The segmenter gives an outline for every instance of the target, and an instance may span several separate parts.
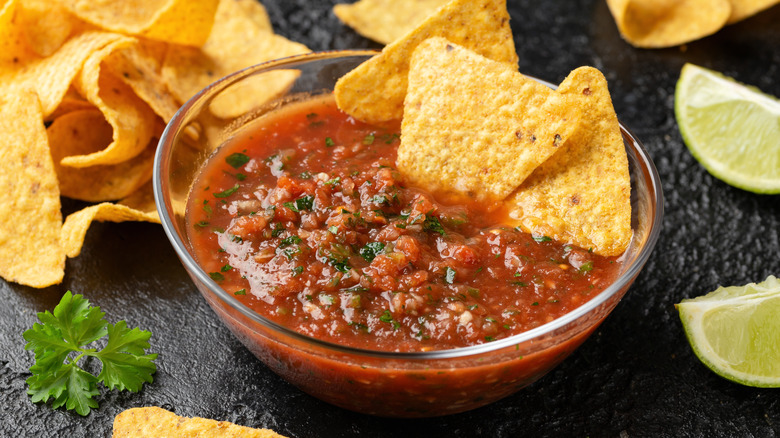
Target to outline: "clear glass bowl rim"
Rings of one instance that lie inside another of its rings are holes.
[[[185,269],[222,301],[251,320],[274,332],[337,353],[391,360],[414,360],[453,359],[481,355],[545,337],[587,315],[628,286],[638,274],[648,259],[660,234],[663,214],[663,196],[659,174],[647,152],[639,140],[621,123],[621,131],[629,140],[643,174],[649,174],[649,187],[655,200],[655,212],[645,244],[632,262],[616,281],[598,295],[572,311],[550,322],[525,332],[487,343],[452,349],[421,352],[401,352],[370,350],[339,345],[302,334],[279,324],[255,312],[218,286],[196,262],[179,235],[168,212],[172,211],[163,189],[162,172],[169,158],[168,153],[177,135],[190,120],[191,110],[237,81],[262,71],[289,68],[301,63],[341,57],[371,57],[380,52],[373,50],[334,50],[315,52],[282,58],[251,66],[221,78],[202,90],[186,102],[171,119],[160,138],[155,156],[153,170],[153,189],[158,212],[165,232]],[[553,83],[528,76],[552,88],[557,88]]]

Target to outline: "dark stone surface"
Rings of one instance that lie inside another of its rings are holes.
[[[690,62],[716,69],[780,97],[780,6],[684,47],[659,50],[637,50],[621,40],[604,0],[509,1],[521,71],[556,83],[577,65],[594,65],[607,75],[618,116],[644,142],[661,175],[667,204],[663,233],[649,263],[623,301],[595,334],[556,370],[528,388],[498,403],[464,414],[424,420],[392,420],[359,415],[326,404],[298,391],[265,368],[223,327],[190,282],[159,226],[144,224],[97,224],[89,231],[84,253],[68,262],[64,284],[40,291],[2,282],[0,288],[0,436],[110,436],[113,417],[125,408],[157,404],[183,415],[215,418],[258,427],[268,427],[292,437],[486,436],[491,437],[542,436],[670,436],[681,437],[740,436],[773,437],[780,435],[780,390],[746,388],[719,378],[699,363],[687,344],[673,305],[684,298],[703,294],[720,285],[741,284],[780,274],[780,196],[760,196],[735,189],[711,177],[690,155],[681,140],[673,114],[674,87],[683,63]],[[52,309],[66,289],[83,294],[106,312],[111,321],[122,319],[153,332],[152,351],[160,353],[155,381],[138,393],[103,393],[99,398],[101,407],[86,418],[42,404],[33,405],[24,391],[32,354],[23,350],[22,332],[33,324],[36,312]],[[330,11],[331,2],[319,0],[264,0],[277,31],[316,50],[378,46],[341,25]],[[66,202],[66,213],[78,206]]]

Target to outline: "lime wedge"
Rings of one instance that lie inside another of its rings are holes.
[[[764,282],[757,284],[753,283],[743,286],[721,287],[707,295],[692,299],[687,299],[676,305],[686,334],[694,352],[702,362],[714,372],[729,380],[749,386],[764,387],[780,387],[780,280],[771,275]]]
[[[744,85],[718,73],[692,64],[686,64],[677,83],[675,95],[675,110],[677,122],[683,138],[692,155],[715,177],[733,186],[756,193],[780,193],[780,100],[764,93],[754,87]]]

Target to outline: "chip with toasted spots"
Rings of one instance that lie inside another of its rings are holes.
[[[417,46],[430,37],[439,36],[495,61],[504,62],[516,70],[518,59],[516,53],[505,0],[454,0],[438,10],[415,29],[400,39],[385,47],[380,54],[371,58],[338,80],[334,92],[338,106],[343,111],[360,120],[371,123],[379,123],[402,118],[406,93],[410,59]]]
[[[117,202],[118,204],[123,205],[135,210],[148,214],[150,218],[153,217],[157,217],[156,222],[160,224],[159,216],[156,208],[156,204],[153,191],[153,186],[151,180],[137,189],[126,197]]]
[[[143,101],[133,92],[132,88],[108,72],[102,72],[101,62],[114,51],[131,46],[135,40],[131,38],[124,38],[113,42],[95,52],[86,60],[75,85],[79,92],[90,102],[99,108],[113,129],[113,141],[102,150],[83,155],[66,156],[60,161],[63,166],[82,167],[116,164],[133,158],[144,150],[152,137],[155,124],[155,115]]]
[[[432,38],[420,44],[413,56],[409,73],[409,84],[401,130],[401,143],[398,150],[397,166],[409,181],[447,197],[472,199],[488,204],[501,201],[517,188],[538,166],[559,149],[579,128],[580,112],[572,103],[573,98],[559,93],[519,73],[509,63],[493,61],[441,38]]]
[[[232,0],[222,0],[219,6],[215,23],[208,41],[199,49],[180,47],[169,49],[163,65],[162,74],[165,82],[172,93],[180,102],[185,102],[196,93],[217,79],[248,66],[283,57],[309,52],[306,46],[293,42],[273,33],[268,29],[258,25],[258,20],[248,16],[244,8]],[[262,96],[267,96],[267,100],[276,97],[288,88],[297,76],[293,71],[281,71],[252,81],[224,92],[221,101],[214,101],[209,109],[217,116],[225,118],[238,116],[264,103]],[[254,92],[246,91],[247,87],[253,88]]]
[[[50,56],[45,58],[37,57],[21,61],[5,68],[0,68],[0,89],[32,88],[38,94],[42,110],[45,117],[53,113],[68,91],[85,62],[94,52],[109,44],[127,38],[120,35],[103,32],[86,32],[71,38]]]
[[[82,168],[74,168],[60,165],[59,161],[65,157],[75,155],[86,155],[103,149],[112,142],[112,127],[97,109],[88,109],[69,113],[55,119],[47,129],[49,144],[59,183],[62,196],[90,202],[99,202],[124,198],[151,179],[155,148],[157,140],[154,136],[143,152],[133,158],[114,165],[99,165]]]
[[[36,54],[44,57],[49,56],[62,46],[71,34],[84,30],[86,24],[71,14],[61,5],[55,1],[49,0],[22,0],[19,5],[16,18],[24,32],[25,44]]]
[[[432,14],[450,0],[361,0],[350,4],[338,4],[333,7],[333,12],[342,22],[351,27],[360,34],[375,41],[385,44],[391,43],[414,29],[421,24],[423,20]]]
[[[713,34],[725,25],[731,14],[732,8],[729,0],[607,0],[608,6],[624,39],[636,47],[651,48],[671,47],[689,42]]]
[[[256,429],[238,425],[228,422],[196,417],[192,418],[178,416],[171,412],[157,407],[144,407],[142,408],[133,408],[123,411],[115,417],[113,427],[113,438],[156,438],[160,437],[201,438],[226,438],[231,437],[254,438],[286,438],[269,429]]]
[[[558,88],[558,93],[576,98],[582,113],[581,124],[588,129],[581,129],[547,160],[538,167],[505,202],[510,215],[522,229],[532,234],[548,236],[563,242],[568,242],[606,256],[615,256],[624,252],[632,238],[629,170],[624,142],[604,76],[593,67],[580,67],[570,73]]]
[[[61,282],[64,274],[65,255],[60,243],[60,231],[63,223],[60,208],[60,194],[52,160],[49,153],[43,121],[43,115],[37,95],[32,89],[22,89],[0,94],[0,148],[3,152],[3,164],[0,168],[0,189],[3,193],[0,203],[0,275],[9,280],[24,285],[41,288]]]
[[[133,0],[111,1],[79,0],[58,0],[76,16],[96,26],[110,31],[153,39],[172,43],[195,46],[201,46],[208,38],[214,19],[214,13],[220,0]]]
[[[138,97],[149,105],[149,107],[167,123],[173,117],[180,105],[169,91],[163,80],[161,72],[163,62],[167,48],[166,44],[148,40],[138,40],[135,44],[115,51],[108,56],[103,63],[104,67],[118,78],[130,86]]]

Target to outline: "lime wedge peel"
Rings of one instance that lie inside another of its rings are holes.
[[[753,87],[741,84],[719,73],[691,64],[686,64],[683,68],[675,90],[675,112],[679,128],[686,146],[703,167],[715,177],[733,186],[752,192],[769,194],[780,193],[780,100]]]
[[[676,305],[688,340],[696,356],[710,369],[726,379],[745,385],[759,387],[780,387],[780,279],[770,275],[764,282],[742,286],[722,287],[706,295],[692,299],[687,299]]]

